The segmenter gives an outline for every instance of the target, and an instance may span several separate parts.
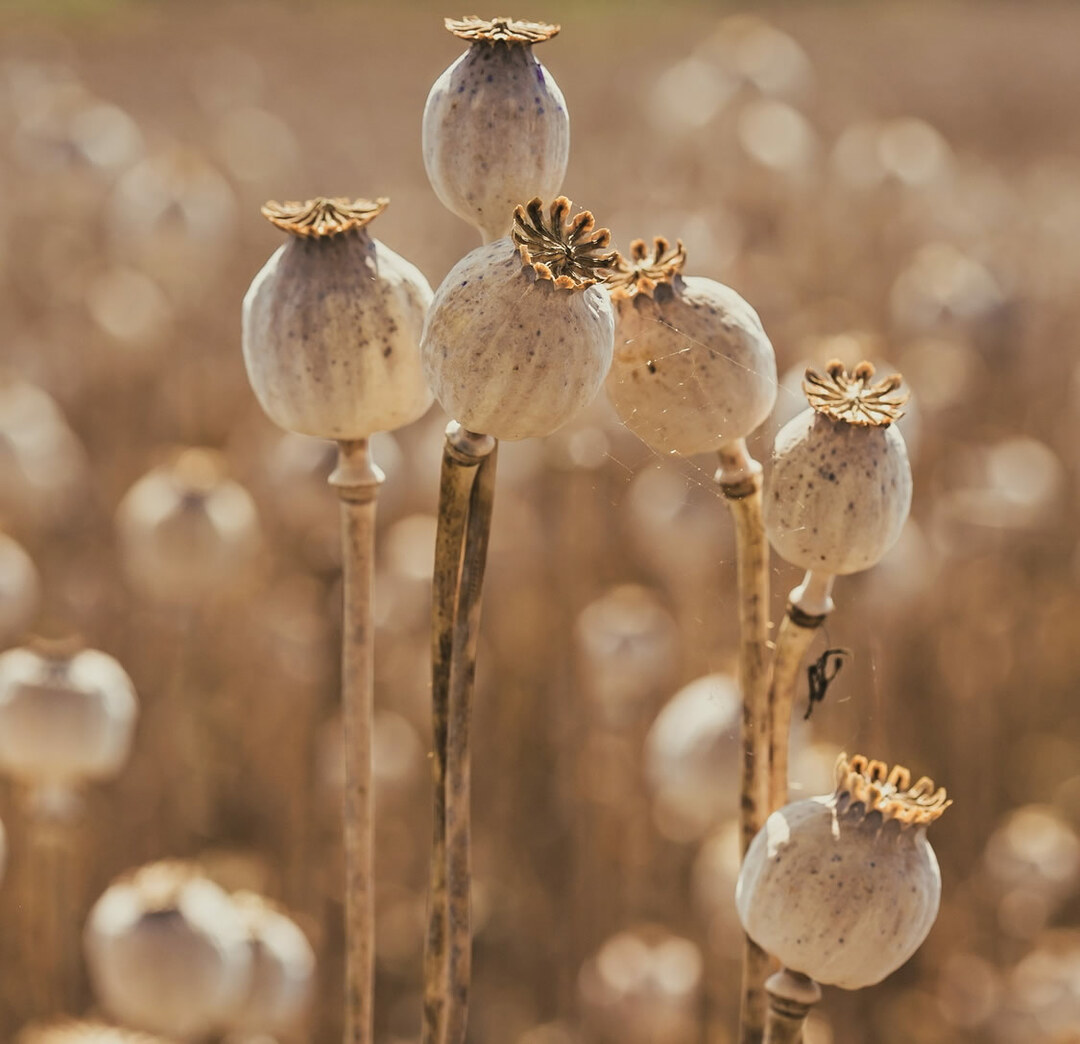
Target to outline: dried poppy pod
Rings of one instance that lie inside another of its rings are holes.
[[[29,786],[51,789],[70,789],[90,781],[112,777],[123,767],[129,753],[137,711],[137,698],[131,681],[118,662],[103,652],[87,649],[77,650],[62,643],[40,643],[35,647],[14,649],[0,655],[0,770]]]
[[[311,946],[303,932],[293,920],[262,897],[250,892],[233,893],[232,900],[247,929],[252,962],[250,987],[242,1004],[229,1023],[232,1029],[253,1034],[286,1034],[296,1029],[306,1013],[314,991],[315,957]]]
[[[808,369],[803,387],[812,406],[788,423],[776,437],[765,501],[765,522],[770,543],[784,559],[816,574],[845,575],[873,567],[897,540],[908,515],[912,494],[911,470],[903,437],[893,424],[901,415],[906,395],[899,391],[901,379],[897,374],[873,383],[874,368],[864,361],[849,375],[840,362],[832,361],[824,375]]]
[[[472,251],[455,265],[436,292],[424,330],[421,349],[427,376],[443,409],[467,430],[509,440],[547,436],[559,428],[594,398],[610,365],[614,333],[612,309],[604,289],[596,284],[617,256],[607,250],[611,238],[607,229],[595,230],[593,216],[585,210],[570,218],[571,202],[564,196],[552,202],[547,221],[539,197],[516,209],[511,234]]]
[[[262,212],[274,225],[290,234],[290,240],[276,251],[251,284],[243,303],[243,353],[250,383],[264,411],[279,426],[296,433],[336,440],[361,440],[378,431],[394,430],[420,418],[432,402],[419,362],[417,346],[432,290],[419,269],[368,235],[367,226],[389,202],[319,198],[303,203],[267,203]]]
[[[153,602],[196,606],[211,598],[235,593],[250,581],[262,542],[256,505],[246,489],[227,477],[224,457],[211,450],[193,448],[182,451],[172,463],[152,469],[132,486],[118,507],[116,521],[123,563],[129,583],[143,597]]]
[[[15,1044],[170,1044],[164,1038],[108,1025],[102,1022],[64,1019],[59,1021],[35,1024],[25,1027],[16,1038]]]
[[[754,309],[732,289],[711,279],[682,275],[687,255],[680,241],[673,249],[666,240],[656,237],[651,257],[643,240],[633,242],[629,259],[620,258],[618,273],[608,281],[616,316],[616,349],[605,387],[621,419],[638,437],[659,453],[689,455],[721,451],[746,438],[769,417],[777,396],[777,373],[774,351]]]
[[[532,45],[547,40],[559,31],[559,26],[497,18],[490,20],[471,17],[459,20],[445,19],[448,31],[472,44],[469,49],[440,76],[430,91],[423,116],[422,141],[425,168],[436,195],[448,209],[478,229],[487,243],[508,233],[515,204],[535,196],[550,198],[558,193],[566,171],[569,147],[569,118],[562,94],[551,75],[533,55]]]
[[[129,1026],[186,1040],[198,1039],[221,1029],[241,1006],[251,982],[252,962],[245,924],[226,893],[188,864],[169,862],[150,864],[111,884],[94,906],[86,923],[84,942],[88,968],[98,1000],[110,1014]]]
[[[912,785],[908,770],[859,757],[841,756],[837,764],[835,793],[797,802],[772,814],[751,845],[742,866],[736,890],[736,904],[742,924],[751,938],[790,969],[821,983],[854,990],[878,983],[906,962],[923,942],[937,916],[941,886],[938,862],[926,837],[926,828],[949,806],[945,790],[924,777]]]

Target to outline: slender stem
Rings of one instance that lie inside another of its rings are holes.
[[[762,467],[750,457],[742,439],[721,450],[715,479],[728,502],[735,523],[740,627],[739,677],[742,696],[741,840],[741,850],[744,854],[768,815],[769,762],[768,713],[769,660],[769,589],[768,554],[762,507]],[[765,1021],[764,983],[770,967],[769,956],[747,936],[744,947],[740,1044],[761,1044]]]
[[[807,976],[785,968],[769,978],[766,984],[769,1006],[765,1037],[765,1044],[797,1044],[801,1040],[803,1027],[810,1010],[821,998],[821,987]]]
[[[769,809],[775,810],[787,804],[790,732],[793,706],[797,689],[800,669],[806,654],[826,616],[833,608],[830,592],[833,577],[809,572],[801,585],[792,591],[788,607],[779,629],[768,698],[770,756]]]
[[[442,464],[433,594],[432,673],[434,814],[428,921],[424,966],[423,1044],[460,1044],[464,1037],[471,966],[470,891],[469,728],[481,591],[492,505],[496,446],[494,438],[472,434],[453,422],[448,427]]]
[[[339,442],[338,466],[328,480],[337,489],[341,502],[344,604],[342,668],[342,690],[346,772],[344,812],[345,872],[346,997],[345,1044],[373,1044],[374,955],[374,803],[372,761],[374,631],[373,620],[373,585],[376,497],[383,475],[372,462],[367,439]]]

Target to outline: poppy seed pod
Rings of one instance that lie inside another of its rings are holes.
[[[512,234],[471,251],[452,269],[437,290],[425,325],[421,348],[425,371],[443,409],[467,430],[508,440],[547,436],[559,428],[594,398],[610,365],[615,325],[607,293],[597,282],[616,256],[605,251],[611,238],[607,229],[595,230],[593,216],[585,210],[570,218],[571,201],[559,196],[550,206],[550,221],[546,223],[540,198],[516,209]]]
[[[248,491],[226,475],[224,458],[210,450],[192,448],[182,451],[173,463],[152,469],[132,486],[119,505],[116,521],[126,578],[139,595],[153,602],[182,605],[198,605],[210,598],[235,593],[250,581],[262,542],[256,506]]]
[[[878,983],[906,962],[923,942],[937,916],[941,886],[938,862],[926,838],[926,828],[949,806],[945,790],[924,777],[912,786],[908,770],[859,757],[841,756],[837,764],[835,793],[788,805],[771,815],[747,851],[736,887],[736,907],[748,936],[793,972],[800,972],[821,983],[853,990]]]
[[[428,177],[438,198],[451,211],[478,229],[487,243],[507,234],[516,203],[536,196],[549,199],[558,193],[566,171],[569,147],[569,119],[562,93],[549,73],[533,55],[532,45],[549,39],[559,31],[559,26],[497,18],[490,21],[474,17],[445,21],[448,31],[471,43],[470,49],[449,67],[434,84],[427,99],[422,124],[423,157]]]
[[[112,884],[97,901],[87,921],[84,938],[88,968],[99,1001],[113,1016],[133,1027],[186,1040],[204,1037],[225,1025],[242,1002],[250,984],[251,956],[244,924],[228,895],[188,864],[167,862],[148,865]]]
[[[275,225],[291,235],[254,278],[243,303],[243,353],[249,379],[262,408],[278,426],[297,433],[335,440],[358,440],[411,423],[425,413],[432,401],[419,362],[417,345],[432,291],[419,269],[368,235],[366,227],[389,202],[319,198],[303,203],[268,203],[261,212]]]
[[[717,451],[749,436],[770,414],[777,395],[777,371],[773,348],[754,309],[731,288],[710,279],[682,275],[686,257],[681,241],[672,249],[666,240],[657,237],[651,258],[643,240],[633,242],[629,259],[620,258],[619,272],[608,281],[616,315],[616,347],[605,387],[623,423],[649,446],[661,454],[692,455]]]
[[[898,391],[902,380],[898,374],[872,384],[873,367],[863,362],[849,376],[840,362],[832,361],[824,375],[808,369],[803,387],[812,406],[785,425],[776,437],[765,497],[765,524],[770,543],[785,560],[817,574],[842,575],[865,570],[876,564],[898,539],[909,512],[912,494],[912,475],[903,437],[892,423],[899,418],[907,395]]]
[[[308,1008],[314,989],[315,957],[310,943],[295,922],[260,896],[246,891],[232,895],[233,902],[247,928],[252,960],[252,973],[249,991],[238,1012],[231,1020],[232,1028],[253,1034],[286,1033],[295,1029]]]
[[[137,710],[136,694],[130,678],[116,661],[104,653],[87,649],[76,651],[43,643],[37,648],[19,648],[0,654],[0,770],[28,785],[70,787],[115,775],[128,758]]]

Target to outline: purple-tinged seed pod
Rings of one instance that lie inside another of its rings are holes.
[[[368,235],[366,227],[389,202],[318,198],[302,203],[267,203],[262,212],[273,224],[291,235],[254,278],[243,303],[243,352],[249,380],[262,408],[277,425],[295,433],[335,440],[358,440],[407,425],[422,416],[432,402],[419,362],[418,341],[431,295],[430,285],[416,267]]]
[[[478,229],[487,243],[508,234],[515,204],[531,197],[553,198],[561,187],[568,163],[569,119],[562,93],[549,73],[533,55],[532,45],[549,39],[559,31],[559,26],[497,18],[490,21],[472,17],[459,20],[446,19],[447,30],[472,44],[436,81],[427,97],[422,126],[423,157],[428,176],[437,197],[452,212]]]

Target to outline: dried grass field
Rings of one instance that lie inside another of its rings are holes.
[[[110,881],[158,859],[190,860],[222,888],[263,894],[303,930],[316,960],[311,1002],[274,1031],[233,1026],[227,1044],[341,1040],[340,551],[331,444],[281,432],[263,416],[247,382],[240,347],[240,300],[282,235],[258,213],[264,201],[342,195],[391,197],[374,233],[437,284],[477,237],[432,194],[420,154],[420,121],[430,84],[462,50],[431,3],[8,2],[0,4],[0,642],[6,650],[36,639],[104,650],[130,675],[140,707],[129,759],[109,779],[61,789],[24,768],[0,782],[7,865],[0,887],[0,1040],[38,1043],[21,1028],[57,1014],[103,1014],[83,958],[83,924]],[[792,795],[830,792],[837,754],[863,752],[943,783],[955,803],[929,832],[943,870],[942,913],[919,954],[882,985],[850,994],[830,988],[804,1034],[808,1044],[1080,1044],[1080,62],[1080,5],[1061,2],[543,3],[511,14],[560,22],[563,31],[536,51],[565,94],[573,131],[565,193],[609,228],[622,251],[635,237],[683,239],[690,271],[731,285],[759,311],[782,374],[776,415],[751,442],[763,461],[778,427],[804,406],[799,381],[807,363],[867,358],[902,372],[913,398],[901,424],[914,469],[914,508],[900,541],[876,569],[837,581],[835,610],[809,655],[842,646],[853,654],[807,722],[801,683],[793,742]],[[602,398],[552,438],[503,444],[481,629],[473,744],[475,974],[468,1040],[474,1044],[725,1044],[736,1039],[741,933],[735,913],[738,727],[734,532],[707,458],[662,459],[623,428]],[[375,634],[378,1044],[418,1043],[430,810],[430,592],[444,415],[436,408],[416,424],[372,441],[387,480],[379,499]],[[773,620],[801,573],[773,556]],[[0,707],[0,764],[24,742]],[[48,750],[83,742],[91,726],[79,719]]]

